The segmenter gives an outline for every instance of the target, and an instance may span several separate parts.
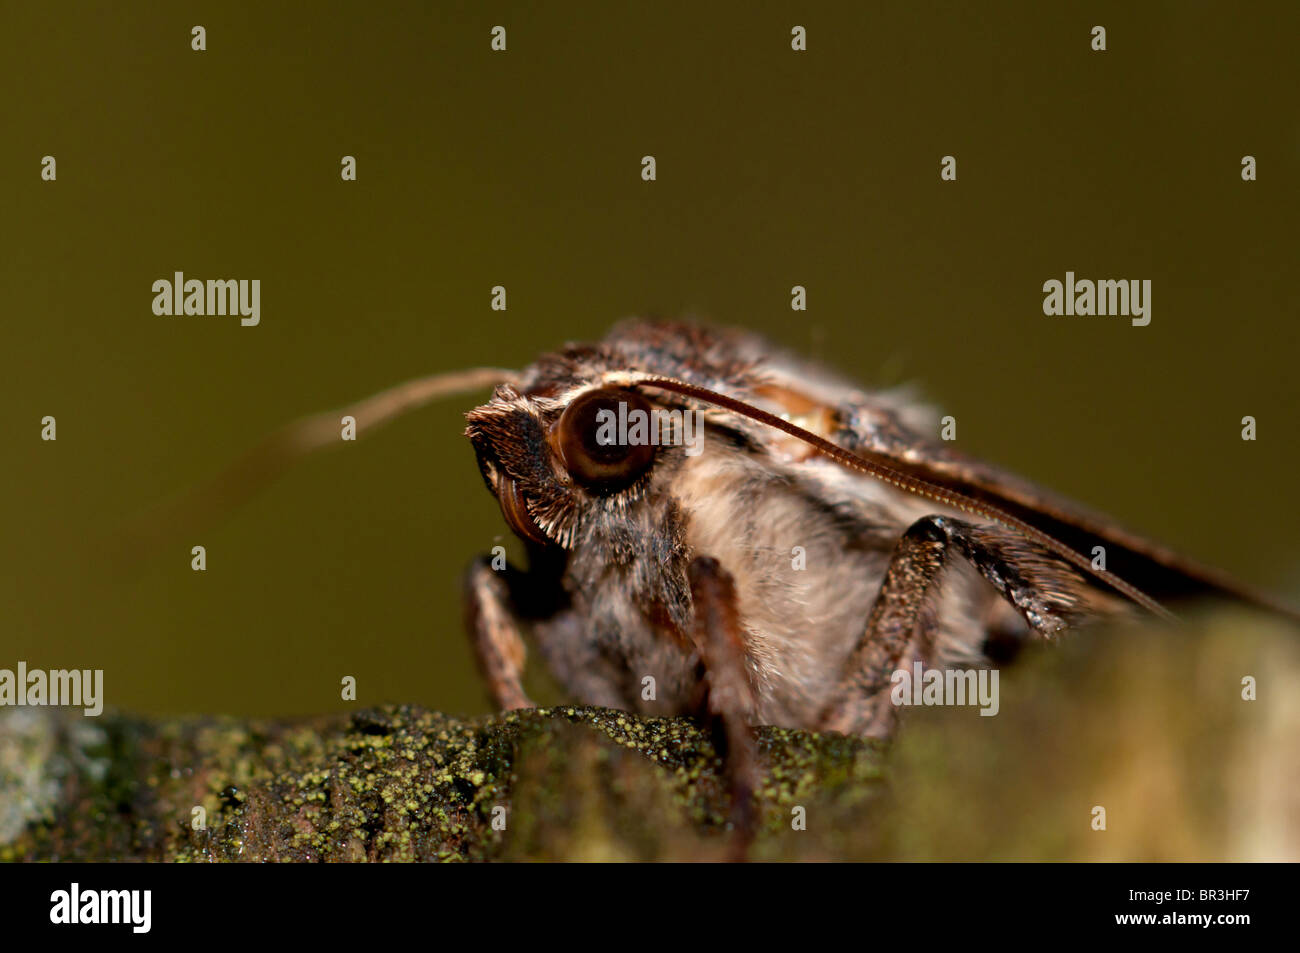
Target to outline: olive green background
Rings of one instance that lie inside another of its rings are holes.
[[[473,398],[450,401],[305,462],[219,525],[128,570],[102,541],[131,516],[208,478],[278,424],[427,372],[484,364],[519,366],[563,341],[593,339],[626,314],[686,315],[758,329],[873,384],[912,381],[958,423],[959,446],[1114,515],[1122,522],[1281,594],[1300,590],[1300,517],[1295,509],[1300,125],[1299,8],[1293,3],[310,4],[7,4],[0,34],[0,274],[3,280],[1,666],[104,668],[108,704],[146,711],[301,712],[340,709],[339,679],[356,675],[362,705],[395,699],[466,713],[487,708],[460,626],[459,573],[507,531],[460,432]],[[1069,270],[1085,278],[1151,278],[1153,322],[1043,316],[1041,283]],[[151,284],[179,269],[189,277],[262,279],[262,325],[244,329],[234,317],[155,317]],[[808,287],[809,312],[790,312],[791,285]],[[489,51],[489,29],[507,26],[509,52]],[[508,287],[509,311],[489,310],[489,288]],[[1242,155],[1258,157],[1259,182],[1241,182]],[[359,181],[340,181],[340,157],[357,156]],[[957,156],[958,181],[940,182],[940,157]],[[207,546],[208,572],[190,571],[192,544]],[[1090,51],[1092,24],[1107,26],[1109,50]],[[790,28],[807,26],[809,51],[790,51]],[[43,415],[57,416],[58,442],[39,440]],[[1258,417],[1259,441],[1239,439],[1244,414]],[[658,158],[658,182],[640,180],[643,154]],[[207,52],[190,51],[192,25],[207,27]],[[40,180],[40,159],[57,157],[58,182]]]

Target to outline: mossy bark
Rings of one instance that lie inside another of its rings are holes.
[[[561,706],[464,721],[412,706],[393,706],[292,721],[253,721],[229,718],[145,719],[111,712],[94,719],[52,708],[0,711],[0,860],[179,861],[706,860],[728,856],[727,797],[720,758],[707,731],[689,720],[646,718],[604,709]],[[1300,854],[1300,652],[1295,631],[1251,616],[1225,615],[1176,631],[1142,629],[1090,634],[1038,652],[1001,675],[999,714],[988,719],[969,709],[913,709],[892,747],[861,739],[768,728],[756,730],[765,777],[757,796],[763,828],[750,853],[754,859],[1296,859]],[[1254,702],[1241,697],[1246,675],[1259,683]],[[1106,830],[1096,829],[1096,807],[1105,808]]]
[[[9,712],[3,723],[4,808],[0,860],[302,861],[465,860],[545,858],[650,859],[722,857],[727,799],[719,760],[708,734],[690,720],[642,718],[612,710],[572,707],[525,711],[477,720],[459,720],[406,705],[290,722],[253,722],[222,718],[152,721],[111,714],[92,720],[50,709]],[[867,741],[761,728],[758,737],[772,767],[762,797],[773,815],[787,802],[812,798],[855,805],[878,791],[880,747]]]

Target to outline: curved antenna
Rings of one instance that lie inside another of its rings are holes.
[[[340,417],[353,416],[360,437],[440,398],[515,381],[518,372],[495,368],[476,368],[468,370],[435,374],[413,379],[332,411],[314,414],[289,423],[266,437],[206,485],[145,512],[120,531],[138,556],[182,532],[200,531],[218,515],[232,511],[267,487],[295,462],[313,452],[340,443]]]
[[[1173,621],[1177,618],[1158,602],[1125,580],[1106,570],[1094,568],[1091,561],[1059,540],[999,507],[973,498],[944,486],[906,473],[866,452],[853,452],[774,414],[722,393],[672,378],[632,373],[613,375],[617,382],[629,386],[648,386],[678,393],[738,414],[781,431],[806,443],[837,463],[916,495],[988,521],[996,522],[1016,532],[1162,618]]]

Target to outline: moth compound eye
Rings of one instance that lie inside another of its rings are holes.
[[[555,426],[552,439],[566,469],[575,481],[593,492],[610,493],[630,484],[643,474],[653,461],[655,452],[652,407],[642,396],[634,391],[621,389],[602,389],[586,393],[570,403]]]

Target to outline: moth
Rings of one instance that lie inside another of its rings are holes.
[[[1265,602],[1227,578],[1118,528],[1112,522],[946,447],[930,412],[899,393],[868,392],[747,332],[633,320],[618,326],[600,344],[566,346],[498,385],[488,402],[469,412],[467,433],[488,489],[528,551],[528,566],[494,570],[486,557],[474,563],[467,576],[467,628],[490,691],[502,709],[532,705],[521,684],[528,638],[567,693],[581,702],[657,714],[709,713],[736,722],[887,737],[896,723],[890,676],[913,665],[968,668],[997,664],[1030,638],[1052,639],[1085,623],[1143,611],[1169,617],[1164,601],[1218,593]],[[629,412],[700,414],[705,437],[693,455],[687,441],[600,440],[601,422]]]
[[[1142,613],[1171,617],[1165,603],[1218,594],[1287,611],[1264,596],[999,469],[959,454],[939,440],[933,414],[903,393],[867,390],[744,331],[635,320],[619,324],[599,344],[569,344],[520,371],[481,369],[413,380],[346,409],[301,421],[269,440],[221,483],[229,503],[296,454],[337,441],[341,412],[363,432],[435,398],[491,386],[491,397],[467,413],[467,436],[487,488],[526,549],[526,566],[480,556],[465,573],[466,627],[492,699],[502,710],[533,706],[523,683],[528,643],[576,702],[660,715],[705,715],[714,720],[744,775],[749,726],[764,724],[888,737],[899,718],[890,697],[891,673],[911,666],[968,668],[997,665],[1033,639],[1051,640],[1090,622]],[[654,418],[661,428],[627,428],[625,421]]]

